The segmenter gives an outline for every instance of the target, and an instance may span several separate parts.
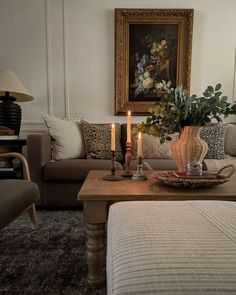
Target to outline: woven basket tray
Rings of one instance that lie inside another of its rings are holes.
[[[152,170],[153,174],[153,177],[159,181],[172,186],[183,188],[208,188],[216,186],[224,183],[229,181],[231,177],[235,170],[235,167],[232,165],[227,165],[219,170],[216,174],[212,174],[204,171],[202,176],[196,176],[180,175],[175,171],[160,171],[156,172]],[[228,173],[225,175],[221,174],[224,170],[228,170]],[[149,168],[150,170],[150,165]]]

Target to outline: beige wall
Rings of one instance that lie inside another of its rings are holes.
[[[34,101],[21,104],[23,112],[22,134],[43,130],[44,126],[40,118],[40,114],[47,112],[63,117],[82,117],[91,121],[106,122],[113,121],[124,122],[126,117],[114,116],[114,8],[195,8],[193,38],[191,93],[201,94],[205,86],[222,82],[224,93],[231,98],[236,96],[235,75],[236,13],[236,0],[230,0],[125,0],[0,0],[0,32],[1,40],[0,69],[12,69],[22,81],[34,97]],[[134,121],[140,121],[143,117],[135,117]]]

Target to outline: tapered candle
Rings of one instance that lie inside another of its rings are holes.
[[[142,156],[142,135],[140,131],[138,132],[137,145],[137,156],[140,157]]]
[[[115,151],[115,125],[113,122],[111,129],[111,150],[114,151]]]
[[[127,119],[127,142],[131,142],[131,112],[129,109]]]

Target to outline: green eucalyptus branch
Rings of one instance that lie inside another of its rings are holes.
[[[136,133],[139,129],[144,133],[151,135],[160,137],[160,142],[163,143],[167,140],[171,140],[170,134],[178,132],[185,126],[193,125],[198,126],[203,126],[209,123],[213,120],[220,122],[222,121],[222,115],[225,118],[232,114],[236,114],[236,103],[231,104],[226,100],[228,100],[227,96],[222,96],[221,85],[219,82],[215,87],[211,86],[207,86],[202,96],[193,95],[189,97],[186,90],[181,85],[171,89],[171,82],[162,81],[161,84],[160,91],[165,91],[165,93],[159,101],[155,103],[153,108],[149,109],[150,115],[147,117],[146,122],[140,122],[134,130]]]

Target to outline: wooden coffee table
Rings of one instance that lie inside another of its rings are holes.
[[[86,224],[86,232],[87,236],[86,247],[86,257],[88,268],[88,274],[87,281],[92,285],[99,285],[104,283],[105,279],[105,275],[103,269],[105,258],[105,225],[107,218],[110,205],[115,202],[122,201],[143,201],[150,200],[163,201],[196,200],[236,200],[236,173],[232,176],[229,182],[213,188],[205,189],[179,189],[158,183],[152,178],[150,172],[145,172],[149,179],[145,181],[136,181],[129,179],[125,179],[121,181],[106,181],[102,180],[102,177],[111,173],[108,171],[90,171],[78,195],[78,199],[83,201],[84,205],[84,220]]]

